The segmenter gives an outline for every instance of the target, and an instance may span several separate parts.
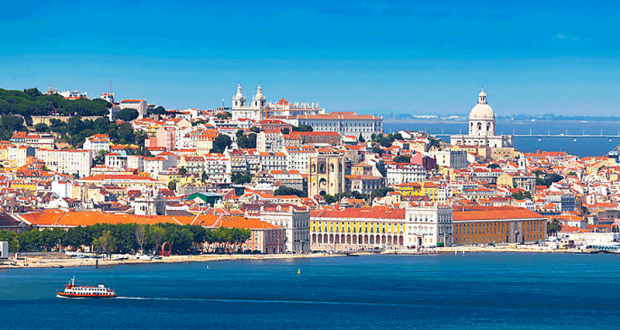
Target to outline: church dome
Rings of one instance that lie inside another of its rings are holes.
[[[479,102],[472,109],[469,115],[469,119],[487,119],[491,120],[495,118],[494,112],[491,107],[487,104],[486,99],[486,95],[483,90],[479,94]]]

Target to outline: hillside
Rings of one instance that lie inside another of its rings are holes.
[[[22,115],[30,125],[30,116],[47,116],[51,115],[70,116],[104,116],[108,115],[111,104],[104,100],[100,99],[91,100],[87,99],[68,100],[59,95],[45,95],[35,88],[22,91],[0,89],[0,115]]]

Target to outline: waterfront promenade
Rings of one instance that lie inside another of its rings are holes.
[[[206,263],[210,262],[252,260],[256,261],[265,260],[297,259],[377,255],[414,255],[437,254],[456,254],[460,255],[470,253],[539,253],[562,254],[590,254],[597,253],[597,251],[588,249],[553,249],[547,246],[531,245],[504,245],[500,246],[472,246],[440,247],[435,249],[419,250],[360,251],[345,253],[332,253],[288,254],[214,254],[192,255],[175,255],[158,259],[137,259],[133,257],[126,259],[99,259],[98,266],[103,267],[122,265],[172,263],[188,263],[199,262]],[[96,267],[96,259],[90,258],[60,258],[38,256],[34,257],[20,257],[15,263],[13,260],[0,263],[0,269],[43,268],[88,267]]]

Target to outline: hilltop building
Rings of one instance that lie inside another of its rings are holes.
[[[496,117],[491,107],[487,104],[486,93],[482,90],[479,94],[479,101],[472,109],[469,115],[469,135],[455,135],[451,136],[451,144],[456,145],[470,145],[487,146],[493,148],[510,148],[514,146],[513,135],[496,135]]]

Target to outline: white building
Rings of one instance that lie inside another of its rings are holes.
[[[266,107],[266,99],[262,92],[260,84],[257,89],[257,94],[252,98],[252,102],[249,104],[247,104],[246,99],[242,92],[241,86],[238,85],[236,95],[232,99],[232,107],[231,112],[232,116],[232,120],[244,119],[249,119],[259,121],[264,119],[264,111]]]
[[[83,150],[91,150],[93,158],[94,158],[98,155],[100,151],[109,152],[110,148],[110,137],[106,134],[98,134],[91,136],[86,139],[83,145]]]
[[[282,133],[273,131],[269,132],[264,131],[257,134],[256,141],[256,147],[259,152],[281,152],[284,146],[284,138]]]
[[[147,109],[148,105],[145,99],[127,99],[126,100],[122,100],[119,104],[120,109],[134,109],[138,111],[139,117],[137,118],[141,119],[144,118],[147,114]]]
[[[467,159],[468,153],[465,151],[442,150],[429,153],[429,155],[435,159],[438,166],[447,167],[451,168],[456,169],[466,168],[468,165],[468,161]]]
[[[304,146],[300,147],[294,146],[286,146],[284,153],[286,154],[287,164],[287,170],[296,170],[302,174],[307,174],[309,166],[309,160],[311,157],[315,157],[319,154],[313,146]]]
[[[266,222],[282,227],[286,229],[286,251],[290,251],[298,254],[301,253],[308,253],[310,250],[310,210],[305,210],[297,209],[291,206],[289,208],[277,206],[276,208],[266,209],[261,205],[260,220]]]
[[[53,171],[72,175],[76,174],[80,177],[85,177],[90,175],[90,170],[92,166],[92,152],[89,150],[74,150],[66,149],[56,150],[40,149],[36,151],[36,157],[44,162],[47,168]]]
[[[336,132],[343,136],[348,135],[357,136],[362,135],[364,139],[370,139],[372,134],[376,134],[383,133],[382,126],[382,119],[372,115],[360,115],[353,112],[334,112],[329,114],[305,115],[297,116],[295,120],[290,123],[296,126],[301,125],[307,125],[312,127],[314,132]]]
[[[283,171],[287,169],[287,158],[285,153],[279,152],[260,152],[260,170],[268,171],[279,170]]]
[[[406,209],[405,242],[405,246],[418,248],[423,247],[435,247],[438,245],[451,246],[453,241],[453,209],[448,206],[441,206],[426,204],[422,204],[418,206],[413,206],[409,205]]]
[[[325,110],[320,108],[318,103],[290,103],[284,98],[275,103],[269,103],[267,107],[266,113],[266,117],[281,116],[288,117],[292,116],[305,115],[314,115],[325,112]]]
[[[30,156],[35,156],[35,148],[28,146],[24,146],[10,145],[7,149],[7,160],[4,161],[3,164],[4,167],[10,167],[15,168],[23,166],[27,163],[27,158]]]
[[[472,109],[469,115],[469,135],[455,135],[451,136],[451,144],[456,145],[473,145],[486,146],[494,148],[513,147],[513,136],[509,135],[495,135],[496,123],[496,117],[491,107],[487,104],[486,95],[483,90],[479,94],[479,101]]]
[[[416,164],[406,163],[399,163],[389,162],[385,165],[387,173],[387,185],[398,185],[402,183],[419,182],[426,180],[426,173],[425,169],[421,166]]]

